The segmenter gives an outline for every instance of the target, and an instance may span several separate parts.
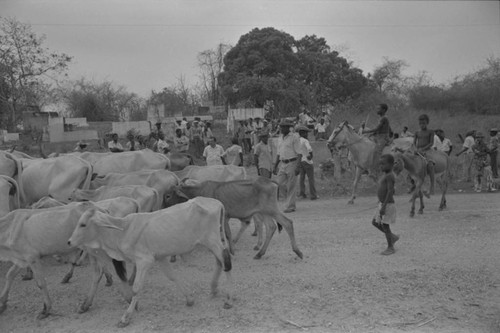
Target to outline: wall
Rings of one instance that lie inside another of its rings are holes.
[[[151,130],[151,126],[149,121],[136,121],[134,122],[113,122],[111,131],[114,133],[117,133],[119,137],[125,137],[127,132],[132,129],[135,129],[139,134],[144,135],[146,136],[150,134]]]
[[[57,142],[74,141],[98,140],[98,132],[95,130],[80,130],[65,132],[63,124],[54,124],[49,126],[49,138],[50,142]]]

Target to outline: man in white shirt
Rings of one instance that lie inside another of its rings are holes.
[[[462,150],[456,154],[457,157],[464,153],[465,153],[465,157],[463,163],[463,169],[464,177],[466,182],[472,182],[472,164],[474,157],[474,153],[472,147],[475,143],[475,136],[476,130],[472,130],[466,133],[466,137],[464,141],[462,146]]]
[[[122,152],[124,151],[123,147],[118,141],[118,134],[114,133],[112,135],[112,140],[108,142],[108,149],[112,152],[116,153],[117,152]]]
[[[321,141],[326,140],[326,130],[327,126],[325,122],[324,118],[321,118],[319,124],[318,122],[315,126],[316,138],[317,141]]]
[[[209,145],[206,146],[203,152],[203,157],[205,160],[207,164],[207,166],[214,165],[226,165],[226,162],[224,158],[225,153],[223,147],[217,144],[216,143],[216,138],[212,136],[209,140]]]
[[[414,134],[408,131],[408,127],[404,125],[403,130],[400,134],[400,138],[413,137],[414,135]]]
[[[155,145],[156,151],[160,153],[166,154],[170,151],[170,147],[168,143],[164,140],[164,134],[160,132],[159,134],[158,132],[158,140]]]
[[[242,148],[238,143],[238,139],[233,137],[232,142],[232,146],[226,149],[225,154],[226,159],[228,164],[230,165],[243,166],[243,152]]]
[[[183,130],[179,128],[177,129],[176,130],[176,137],[174,137],[174,146],[177,151],[181,153],[187,153],[189,149],[189,140],[187,136],[183,134]]]
[[[284,212],[288,213],[296,211],[296,190],[297,176],[300,172],[300,161],[302,158],[302,151],[299,137],[296,133],[291,133],[290,128],[294,125],[292,121],[285,119],[280,124],[280,129],[281,135],[278,144],[277,158],[275,163],[273,173],[278,176],[277,181],[280,186],[286,186],[286,197],[284,205]]]
[[[258,135],[259,139],[259,143],[254,147],[254,161],[257,169],[258,175],[267,178],[271,178],[272,172],[272,156],[271,152],[270,145],[268,145],[268,140],[269,136],[268,132],[259,132]]]
[[[311,146],[307,138],[309,130],[306,126],[301,125],[296,128],[296,131],[299,133],[302,153],[301,163],[300,178],[300,191],[299,195],[303,198],[307,198],[305,191],[305,177],[307,176],[309,184],[310,199],[315,200],[318,198],[316,193],[314,177],[313,155],[313,151]]]
[[[441,129],[435,130],[434,143],[432,148],[436,150],[441,151],[445,153],[449,156],[451,154],[453,147],[452,143],[449,139],[444,137],[444,131]]]

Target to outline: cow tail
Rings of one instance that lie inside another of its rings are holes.
[[[220,215],[220,224],[222,228],[224,240],[228,248],[224,248],[222,252],[222,256],[224,261],[223,263],[224,271],[228,271],[232,269],[231,258],[230,254],[235,255],[232,247],[232,240],[230,228],[228,222],[229,219],[226,218],[226,214],[224,206],[222,205]]]
[[[23,203],[23,207],[26,200],[26,196],[24,192],[22,181],[22,177],[23,169],[21,161],[17,158],[10,154],[6,154],[7,157],[14,161],[17,171],[16,169],[16,174],[13,175],[14,180],[16,180],[15,177],[17,174],[17,184],[19,196],[19,199],[20,203]],[[18,208],[21,208],[20,204]]]
[[[120,261],[113,259],[112,258],[112,262],[116,272],[121,281],[126,282],[127,282],[127,276],[126,267],[124,261]]]
[[[15,187],[15,197],[16,209],[17,209],[21,208],[20,203],[20,189],[18,183],[13,179],[9,177],[5,176],[12,185],[13,186]]]

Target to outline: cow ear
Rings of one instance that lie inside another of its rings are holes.
[[[177,196],[184,198],[187,200],[191,199],[187,197],[186,194],[185,194],[179,189],[175,189],[175,192]]]
[[[9,191],[9,195],[12,196],[14,196],[16,194],[17,190],[17,185],[12,182],[10,183],[11,187]]]
[[[107,219],[105,214],[99,211],[95,211],[95,224],[101,227],[103,227],[112,229],[116,229],[122,231],[125,229],[118,227],[110,222],[108,218]]]

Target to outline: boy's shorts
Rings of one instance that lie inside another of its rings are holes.
[[[381,216],[380,215],[380,210],[382,207],[382,203],[379,202],[378,206],[376,210],[375,215],[373,219],[378,223],[382,223],[391,225],[395,223],[396,221],[396,207],[394,203],[390,203],[386,204],[386,206],[385,215]]]

